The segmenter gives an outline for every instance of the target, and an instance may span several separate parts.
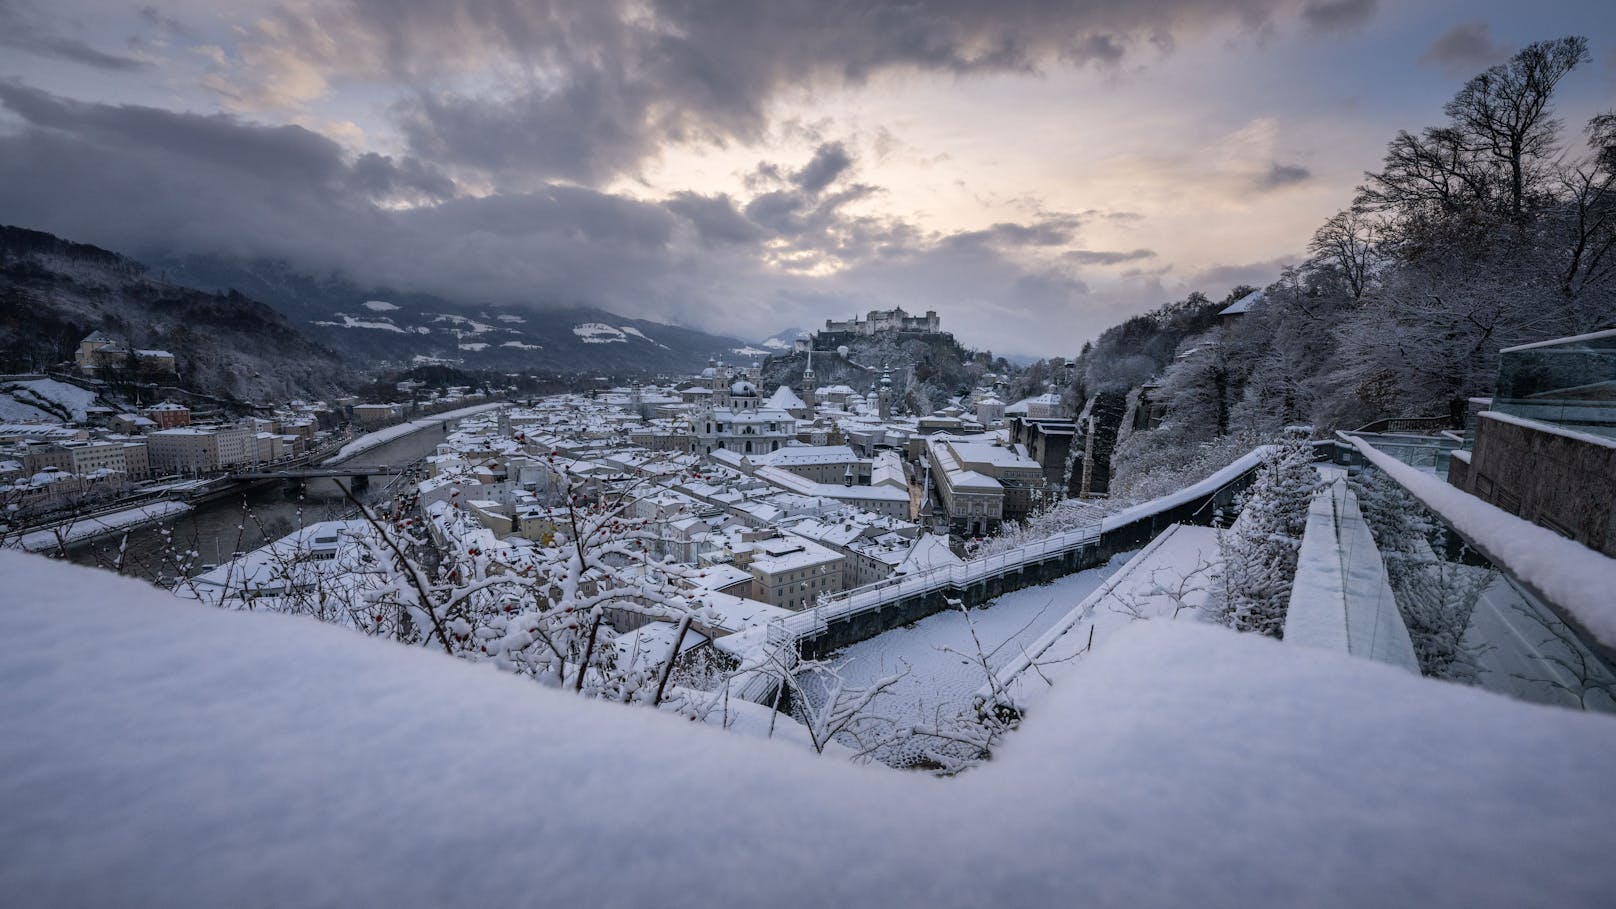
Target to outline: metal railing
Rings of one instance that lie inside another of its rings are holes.
[[[808,638],[823,633],[830,623],[880,609],[893,602],[915,596],[923,596],[948,588],[961,589],[1023,569],[1028,565],[1063,557],[1098,543],[1101,537],[1101,525],[1095,524],[1064,532],[983,558],[935,568],[913,574],[890,577],[842,592],[810,608],[778,620],[786,634],[792,639]]]
[[[909,575],[891,577],[842,592],[809,609],[773,620],[766,627],[759,648],[747,657],[738,675],[743,677],[734,694],[756,703],[763,703],[777,683],[779,667],[796,666],[798,641],[824,633],[831,623],[873,611],[906,597],[921,596],[949,588],[959,589],[1099,544],[1104,534],[1149,521],[1153,524],[1164,514],[1182,506],[1214,498],[1232,484],[1256,470],[1270,449],[1263,445],[1201,481],[1179,491],[1110,515],[1098,522],[1052,535],[990,556]],[[1315,446],[1334,445],[1325,441]]]

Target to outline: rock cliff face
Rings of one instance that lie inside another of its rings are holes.
[[[144,265],[104,249],[68,241],[47,233],[0,226],[0,368],[8,372],[38,371],[71,362],[80,340],[96,329],[136,348],[163,349],[175,355],[175,375],[133,364],[109,367],[109,378],[116,382],[174,385],[220,398],[251,401],[327,396],[355,383],[355,373],[338,354],[301,332],[270,307],[234,291],[213,293],[161,280]]]

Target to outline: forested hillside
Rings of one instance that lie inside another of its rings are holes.
[[[1461,419],[1467,398],[1491,394],[1500,348],[1616,325],[1616,111],[1568,125],[1555,116],[1555,88],[1590,61],[1585,39],[1571,37],[1528,45],[1508,61],[1467,80],[1430,127],[1393,136],[1378,170],[1370,171],[1347,207],[1323,223],[1308,243],[1309,256],[1248,302],[1243,315],[1217,315],[1248,288],[1214,303],[1198,293],[1112,328],[1082,351],[1071,393],[1078,406],[1100,392],[1138,389],[1167,410],[1158,428],[1124,435],[1115,456],[1120,492],[1207,450],[1234,451],[1287,425],[1309,424],[1318,434],[1391,416]]]
[[[71,364],[79,341],[93,330],[101,330],[140,348],[161,348],[174,354],[178,375],[129,375],[130,382],[171,383],[213,396],[251,400],[327,395],[354,383],[354,373],[332,352],[309,339],[269,307],[235,292],[209,293],[157,280],[140,264],[107,250],[16,227],[0,227],[0,372],[33,372]]]

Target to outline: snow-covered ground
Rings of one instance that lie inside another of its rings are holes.
[[[986,764],[952,780],[860,767],[645,709],[592,702],[506,674],[295,617],[208,609],[133,580],[21,553],[0,552],[0,611],[8,630],[0,655],[0,889],[9,905],[235,906],[348,905],[975,906],[1604,907],[1616,889],[1616,789],[1609,785],[1616,721],[1431,682],[1369,661],[1237,634],[1195,622],[1134,622],[1076,664]]]
[[[0,390],[0,423],[19,422],[59,422],[59,417],[13,395],[12,393]]]
[[[450,420],[455,420],[500,407],[501,402],[492,402],[467,407],[409,421],[359,436],[346,443],[335,455],[323,462],[329,464],[336,463],[423,429]]]
[[[191,506],[181,502],[163,501],[97,516],[78,519],[57,529],[32,531],[20,537],[20,547],[31,552],[48,552],[64,544],[68,545],[118,530],[126,529],[163,519],[172,519],[190,510]]]
[[[61,418],[39,404],[52,405],[71,414],[71,419],[81,423],[87,419],[87,409],[96,405],[97,393],[67,382],[48,378],[7,382],[0,392],[0,421],[46,421],[59,422]]]
[[[1094,586],[1080,603],[1048,624],[1048,630],[1008,659],[992,683],[985,682],[974,694],[985,699],[1007,700],[1023,708],[1043,696],[1054,681],[1064,676],[1085,651],[1103,649],[1118,632],[1141,619],[1195,619],[1206,604],[1222,567],[1217,530],[1206,527],[1175,524],[1138,552],[1117,558],[1127,563],[1109,572],[1104,584]]]
[[[1093,592],[1128,559],[1125,554],[1100,567],[1066,576],[1048,585],[1014,591],[970,611],[970,624],[959,610],[943,611],[905,627],[896,628],[842,650],[836,658],[842,678],[852,687],[861,687],[908,669],[908,675],[879,696],[872,705],[873,712],[900,720],[931,721],[938,713],[949,718],[971,710],[973,694],[988,681],[979,664],[973,663],[977,652],[970,633],[973,627],[995,670],[1006,665]]]
[[[602,323],[582,323],[572,328],[572,332],[584,343],[626,343],[627,337],[625,333],[618,328]]]
[[[627,335],[639,338],[663,348],[667,350],[667,346],[658,342],[651,338],[635,327],[625,325],[618,328]]]
[[[317,321],[313,324],[324,326],[383,330],[407,334],[407,330],[401,327],[384,317],[373,319],[362,319],[343,313],[335,313],[341,320],[340,322],[330,321]]]

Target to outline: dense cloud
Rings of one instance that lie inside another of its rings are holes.
[[[1009,350],[1054,352],[1178,290],[1178,251],[1138,211],[1072,211],[1006,182],[995,160],[963,179],[938,174],[935,185],[958,193],[916,204],[915,174],[950,156],[955,147],[907,147],[883,112],[860,124],[836,109],[794,119],[815,99],[918,80],[991,82],[1093,69],[1097,85],[1124,80],[1196,35],[1260,45],[1285,21],[1312,40],[1364,26],[1377,12],[1374,0],[856,0],[599,0],[261,0],[218,17],[149,8],[124,16],[135,36],[39,3],[0,0],[0,43],[60,68],[66,60],[99,74],[149,73],[144,89],[114,94],[157,105],[88,103],[78,85],[31,77],[0,82],[0,217],[139,255],[199,252],[284,259],[307,270],[341,270],[357,280],[492,301],[544,305],[582,303],[761,338],[787,325],[878,306],[940,309],[967,340]],[[1279,112],[1252,110],[1239,131],[1208,143],[1173,141],[1111,159],[1111,176],[1142,189],[1141,198],[1086,199],[1072,206],[1163,210],[1150,188],[1175,185],[1173,206],[1255,205],[1326,178],[1329,163],[1289,139]],[[962,146],[1022,143],[1016,128],[991,133],[964,122],[949,127]],[[724,161],[685,183],[664,152],[674,148]]]
[[[1487,22],[1472,22],[1455,26],[1437,38],[1421,58],[1421,62],[1438,66],[1460,73],[1482,69],[1502,61],[1510,55],[1510,49],[1494,42]]]
[[[841,142],[822,144],[816,151],[814,157],[799,170],[792,175],[792,182],[805,193],[819,193],[851,166],[853,160]]]
[[[1260,190],[1274,190],[1308,181],[1312,175],[1309,169],[1299,165],[1277,162],[1272,162],[1268,170],[1257,176],[1254,186]]]
[[[767,163],[758,170],[781,176],[746,199],[681,191],[661,201],[639,200],[576,186],[544,183],[527,192],[472,196],[420,159],[349,153],[330,139],[298,126],[265,126],[231,116],[182,114],[148,107],[93,104],[68,100],[17,83],[0,83],[0,104],[25,126],[0,136],[0,209],[10,221],[139,255],[191,252],[285,259],[312,271],[339,270],[363,282],[416,288],[465,299],[533,305],[596,304],[631,314],[762,336],[789,322],[813,324],[832,313],[901,304],[971,313],[970,324],[952,323],[979,344],[1036,350],[1053,315],[1081,330],[1099,330],[1108,319],[1105,301],[1087,298],[1088,284],[1069,266],[1114,264],[1151,253],[1088,253],[1061,262],[1058,253],[1090,222],[1128,213],[1044,213],[1025,222],[1002,222],[980,231],[936,233],[897,218],[847,210],[880,189],[847,179],[858,165],[844,145],[825,143],[800,166]],[[1051,251],[1046,261],[1017,258],[1020,253]]]
[[[780,93],[818,84],[859,84],[887,70],[908,70],[958,74],[1034,71],[1049,64],[1115,66],[1137,48],[1169,47],[1176,32],[1229,22],[1256,28],[1288,3],[1284,0],[1164,0],[1132,3],[944,0],[825,3],[819,0],[692,2],[685,0],[575,2],[512,0],[318,0],[280,6],[248,30],[231,65],[211,81],[217,90],[242,107],[294,107],[319,97],[336,84],[403,84],[412,88],[395,106],[395,115],[414,154],[520,184],[549,179],[597,183],[637,167],[666,142],[753,142],[767,129],[769,104]],[[1354,18],[1362,0],[1309,3],[1307,15],[1324,20]],[[804,176],[828,180],[835,161],[829,158]]]
[[[1377,0],[1313,0],[1302,7],[1302,18],[1313,28],[1327,30],[1357,27],[1364,24],[1374,16],[1377,6]]]
[[[1113,265],[1125,262],[1154,258],[1157,254],[1151,250],[1142,248],[1129,251],[1069,250],[1061,254],[1063,259],[1078,265]]]

